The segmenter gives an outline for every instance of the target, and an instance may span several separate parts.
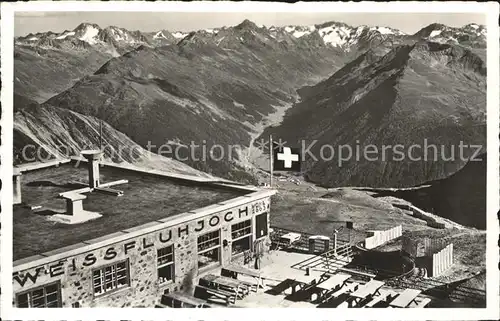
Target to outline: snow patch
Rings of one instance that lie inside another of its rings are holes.
[[[442,32],[442,30],[434,30],[430,33],[429,37],[432,38],[437,36],[441,34]]]
[[[238,101],[233,101],[233,105],[236,107],[243,109],[245,108],[245,105],[237,102]]]
[[[345,44],[348,37],[348,29],[344,27],[337,27],[329,26],[331,27],[327,27],[320,29],[319,28],[319,33],[323,39],[324,42],[333,46],[341,46]]]
[[[384,27],[378,27],[377,30],[378,31],[382,34],[394,34],[394,33],[390,28]]]
[[[358,37],[361,35],[364,29],[364,27],[358,27],[356,30],[355,36]]]
[[[470,27],[474,29],[478,29],[480,27],[476,24],[470,24]]]
[[[214,33],[214,30],[212,29],[205,29],[205,32],[212,34]]]
[[[187,33],[177,32],[176,32],[172,34],[175,38],[185,38],[187,35]]]
[[[88,26],[86,29],[84,34],[79,38],[80,40],[88,42],[90,44],[94,44],[97,42],[95,38],[98,35],[99,31],[100,30],[92,26]]]
[[[218,47],[222,41],[225,37],[224,35],[221,39],[220,38],[216,44]]]
[[[295,30],[295,27],[290,26],[286,26],[285,29],[286,32],[291,32]]]
[[[163,31],[160,31],[154,35],[153,38],[154,39],[162,38],[167,39],[163,33],[161,32]]]
[[[70,32],[63,34],[55,38],[58,39],[65,39],[66,37],[75,35],[75,32]]]
[[[308,31],[296,31],[292,34],[295,38],[299,38],[305,35],[310,34],[310,32]]]
[[[129,39],[129,37],[127,33],[120,29],[113,29],[115,28],[111,29],[113,36],[116,41],[128,41]],[[130,42],[134,42],[133,40]]]
[[[39,39],[36,37],[32,37],[27,40],[29,41],[34,41]]]

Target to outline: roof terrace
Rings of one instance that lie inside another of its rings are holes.
[[[47,217],[66,212],[66,204],[64,199],[58,198],[59,194],[79,189],[89,180],[86,166],[75,167],[72,163],[58,166],[23,172],[21,187],[23,205],[14,205],[13,218],[13,257],[14,261],[134,227],[157,220],[172,216],[248,194],[249,191],[225,188],[211,184],[207,184],[178,180],[120,168],[105,166],[100,168],[100,181],[104,183],[128,179],[128,183],[114,186],[124,193],[122,197],[99,192],[86,193],[83,200],[83,209],[103,215],[97,219],[72,225],[52,221]]]

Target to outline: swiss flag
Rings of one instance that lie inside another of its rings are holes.
[[[301,157],[299,148],[283,147],[275,147],[273,151],[273,170],[278,171],[288,171],[301,172]]]

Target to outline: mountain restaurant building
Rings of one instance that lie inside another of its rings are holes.
[[[270,245],[268,233],[269,225],[270,197],[275,191],[193,177],[153,171],[144,171],[112,165],[100,166],[98,152],[91,151],[84,154],[88,161],[79,167],[69,160],[61,163],[25,166],[14,171],[14,247],[13,294],[16,307],[155,307],[164,292],[192,291],[199,277],[229,264],[239,264],[248,259],[257,248],[265,253]]]

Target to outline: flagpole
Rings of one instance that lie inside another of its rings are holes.
[[[102,119],[100,119],[99,126],[99,132],[100,130],[99,137],[99,149],[102,151],[103,150],[102,145],[103,140],[102,139]]]
[[[270,173],[270,188],[272,188],[273,184],[273,156],[274,158],[273,142],[272,135],[269,136],[270,144],[269,148],[270,152],[269,155]]]

